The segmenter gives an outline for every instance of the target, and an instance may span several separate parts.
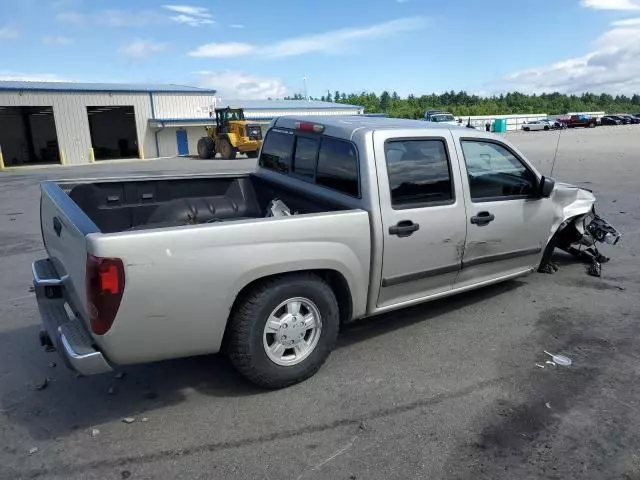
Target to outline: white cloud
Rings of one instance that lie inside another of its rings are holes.
[[[11,39],[18,38],[20,34],[20,33],[17,29],[10,27],[0,27],[0,40],[7,39]]]
[[[232,24],[228,26],[231,28],[241,29],[245,27],[244,25],[240,24]]]
[[[405,18],[386,22],[366,27],[341,29],[314,35],[295,37],[271,44],[262,46],[236,42],[228,43],[213,43],[202,45],[189,53],[190,56],[203,57],[225,57],[245,55],[256,53],[263,57],[278,58],[301,55],[317,52],[332,53],[343,53],[351,49],[357,41],[361,41],[387,37],[419,29],[425,25],[425,19],[418,17],[416,18]]]
[[[195,27],[214,24],[215,22],[212,17],[207,8],[187,5],[163,5],[163,8],[178,13],[179,15],[169,17],[175,22],[188,25]]]
[[[640,10],[640,0],[581,0],[581,5],[584,7],[596,9],[601,10]]]
[[[127,45],[122,47],[118,51],[122,54],[130,58],[137,59],[144,59],[156,53],[167,51],[169,47],[169,44],[155,42],[147,40],[138,39]]]
[[[196,50],[189,52],[189,56],[200,57],[233,57],[247,55],[256,51],[256,47],[250,44],[238,42],[231,42],[227,43],[216,43],[206,44],[199,47]]]
[[[61,36],[43,36],[42,39],[42,43],[46,45],[61,46],[72,44],[73,40],[67,37]]]
[[[227,70],[218,72],[206,71],[193,72],[200,76],[199,82],[199,86],[217,90],[217,96],[221,97],[224,103],[225,99],[231,100],[236,99],[255,99],[280,98],[290,95],[292,91],[281,79],[274,77],[263,77],[240,72],[235,72]]]
[[[593,42],[591,51],[582,56],[565,60],[548,65],[512,73],[502,79],[507,85],[506,90],[516,89],[525,92],[541,92],[558,91],[568,93],[594,92],[598,93],[603,92],[614,94],[632,94],[640,92],[640,17],[612,23],[612,27]]]
[[[21,81],[44,82],[48,81],[53,82],[69,82],[74,80],[61,77],[55,74],[30,74],[19,72],[8,71],[4,71],[0,70],[0,81]]]

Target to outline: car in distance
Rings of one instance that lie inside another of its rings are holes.
[[[543,130],[547,131],[554,128],[554,123],[547,119],[538,119],[540,120],[528,121],[524,123],[521,128],[524,131],[536,131]]]
[[[589,128],[593,128],[597,126],[597,119],[590,115],[572,115],[565,121],[568,128],[582,127]]]
[[[434,123],[460,126],[462,123],[457,122],[452,114],[447,112],[437,112],[439,113],[434,113],[430,115],[428,120],[425,121]]]
[[[242,374],[260,386],[279,389],[315,375],[333,350],[340,325],[533,273],[557,247],[565,249],[582,236],[577,229],[596,222],[593,193],[543,176],[512,143],[494,134],[439,123],[374,117],[285,116],[273,120],[265,136],[257,167],[250,173],[154,175],[127,178],[77,179],[41,182],[40,224],[47,257],[32,263],[35,292],[43,323],[39,341],[49,350],[56,349],[68,367],[84,375],[108,372],[122,366],[224,351]]]
[[[624,123],[623,120],[616,116],[611,115],[607,115],[602,117],[601,116],[600,123],[602,125],[620,125]]]
[[[625,120],[625,124],[636,124],[640,123],[640,119],[639,119],[632,115],[626,114],[616,114],[616,115],[624,120]]]

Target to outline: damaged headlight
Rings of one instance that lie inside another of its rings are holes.
[[[612,245],[616,245],[619,241],[621,237],[621,234],[607,222],[596,214],[594,212],[590,222],[586,225],[586,229],[589,233],[596,241]]]

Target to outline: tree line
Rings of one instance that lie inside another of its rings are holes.
[[[422,118],[427,110],[436,109],[447,111],[457,116],[493,115],[506,114],[531,114],[542,113],[557,115],[576,112],[603,111],[609,113],[640,113],[640,94],[634,96],[585,93],[578,95],[569,95],[556,92],[547,94],[531,95],[515,92],[486,97],[471,95],[464,91],[457,92],[453,91],[440,94],[401,97],[395,92],[384,91],[379,95],[372,92],[350,93],[336,91],[311,100],[316,100],[363,106],[366,113],[385,113],[392,117],[411,118]],[[303,95],[297,94],[284,99],[304,99]]]

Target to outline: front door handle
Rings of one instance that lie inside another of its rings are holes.
[[[470,222],[473,224],[480,226],[485,226],[496,219],[494,215],[486,211],[481,211],[475,216],[471,217]]]
[[[389,227],[389,233],[392,235],[396,235],[401,238],[410,236],[419,229],[419,224],[413,222],[409,220],[399,222],[397,225]]]

